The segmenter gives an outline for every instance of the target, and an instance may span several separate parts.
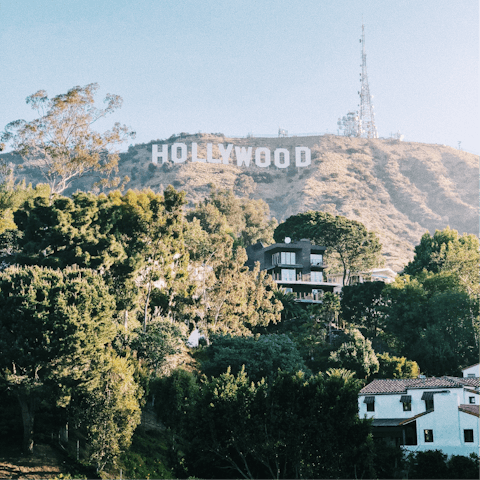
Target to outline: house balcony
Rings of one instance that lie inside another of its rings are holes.
[[[326,283],[322,275],[322,280],[318,280],[318,277],[315,279],[312,278],[312,274],[308,273],[307,274],[297,273],[295,278],[282,278],[281,273],[272,273],[272,278],[275,282],[280,283],[289,283],[307,284],[322,285]]]
[[[296,292],[290,292],[295,296],[295,300],[299,302],[306,303],[322,303],[323,299],[323,292],[316,293]]]
[[[315,261],[311,261],[310,263],[311,267],[321,267],[326,268],[328,265],[322,260],[319,260]]]

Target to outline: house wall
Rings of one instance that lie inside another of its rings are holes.
[[[474,397],[475,403],[473,404],[478,405],[479,405],[480,399],[480,394],[476,392],[474,393],[473,389],[465,389],[463,393],[463,400],[459,403],[464,404],[470,404],[470,397]]]
[[[407,389],[407,393],[385,394],[379,394],[375,395],[375,412],[367,412],[367,407],[364,401],[365,396],[359,396],[359,414],[362,419],[365,414],[367,418],[402,418],[407,419],[425,412],[425,401],[421,400],[424,391],[428,391],[428,389]],[[431,389],[434,391],[447,390],[456,397],[456,407],[462,403],[468,403],[468,397],[466,402],[464,400],[463,388],[445,389]],[[403,405],[400,401],[401,395],[411,395],[412,399],[411,411],[403,411]],[[437,396],[441,394],[434,394],[434,408],[437,409]]]
[[[405,447],[410,451],[420,451],[440,449],[448,455],[463,455],[467,456],[471,453],[479,453],[479,420],[476,416],[463,412],[459,410],[455,400],[451,394],[436,394],[434,411],[417,419],[417,441],[418,445],[414,447]],[[464,441],[464,429],[473,429],[474,443],[469,443]],[[433,431],[433,442],[425,442],[424,429],[429,429]]]
[[[463,377],[468,377],[468,376],[473,374],[476,377],[480,377],[480,364],[475,364],[477,365],[474,365],[462,370],[463,374]]]
[[[462,404],[469,404],[468,397],[475,396],[477,406],[480,395],[466,391],[462,388],[441,388],[437,389],[430,389],[436,391],[445,390],[446,393],[434,393],[434,410],[424,415],[419,416],[416,420],[417,438],[417,446],[404,446],[407,451],[419,451],[439,449],[449,455],[468,455],[472,453],[479,453],[479,417],[460,411],[458,407]],[[359,417],[393,419],[410,418],[425,412],[425,403],[421,398],[426,389],[407,389],[406,394],[412,396],[412,410],[404,412],[402,403],[400,401],[402,394],[375,394],[375,412],[367,412],[363,394],[359,399]],[[464,429],[473,429],[474,443],[469,443],[464,441]],[[424,430],[433,430],[433,442],[425,442]]]

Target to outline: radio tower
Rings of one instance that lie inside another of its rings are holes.
[[[362,21],[362,37],[360,41],[362,44],[362,71],[360,80],[361,82],[361,90],[358,92],[360,97],[358,120],[357,136],[365,138],[379,138],[375,124],[374,114],[369,87],[368,81],[366,59],[364,26]]]

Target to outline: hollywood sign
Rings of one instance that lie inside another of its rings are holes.
[[[206,156],[202,158],[198,156],[198,147],[197,143],[192,143],[190,148],[191,158],[191,162],[196,162],[229,165],[233,151],[234,153],[237,166],[242,166],[249,167],[253,160],[258,167],[269,167],[272,163],[272,153],[270,149],[265,147],[257,147],[253,153],[253,147],[239,147],[229,143],[226,147],[222,144],[217,145],[219,157],[215,158],[213,152],[213,143],[206,143]],[[166,144],[161,145],[161,150],[158,145],[152,145],[152,164],[158,165],[160,158],[163,165],[170,160],[176,164],[185,163],[188,157],[189,149],[185,143],[175,143],[170,146]],[[281,169],[289,167],[291,163],[290,152],[287,148],[276,148],[273,153],[273,163],[276,167]],[[306,167],[311,165],[311,150],[307,147],[295,147],[295,167]]]

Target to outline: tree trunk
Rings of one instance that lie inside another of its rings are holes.
[[[18,393],[17,396],[21,408],[23,424],[24,431],[23,440],[23,450],[25,454],[33,454],[33,447],[34,443],[33,438],[34,416],[34,400],[25,395]]]

